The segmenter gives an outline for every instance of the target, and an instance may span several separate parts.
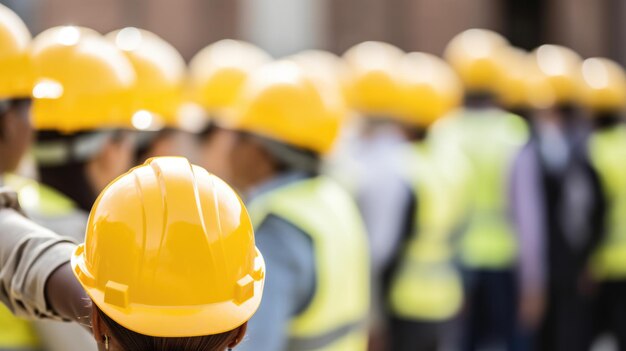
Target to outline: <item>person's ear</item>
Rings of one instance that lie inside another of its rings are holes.
[[[247,322],[238,328],[238,332],[236,336],[232,342],[227,346],[230,348],[235,348],[243,339],[246,333],[247,329],[247,325],[248,323]]]

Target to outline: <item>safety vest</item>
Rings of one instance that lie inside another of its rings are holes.
[[[389,297],[389,304],[393,314],[404,319],[420,321],[442,321],[451,319],[459,310],[463,301],[461,277],[453,264],[454,252],[451,241],[451,234],[457,229],[465,209],[464,184],[467,174],[467,163],[461,158],[439,157],[423,142],[412,147],[406,153],[407,179],[412,186],[418,200],[414,216],[413,233],[403,251],[401,260],[391,282]]]
[[[34,330],[29,322],[14,316],[10,310],[7,307],[0,303],[0,350],[32,350],[39,349],[39,340]]]
[[[608,204],[605,219],[606,236],[595,253],[592,262],[593,271],[598,278],[607,280],[626,279],[626,126],[620,125],[612,128],[594,132],[589,140],[589,149],[592,163],[599,175],[602,187]]]
[[[20,204],[28,216],[37,223],[53,231],[62,235],[71,237],[78,242],[84,241],[84,235],[88,219],[88,213],[82,210],[68,197],[56,190],[34,180],[13,175],[6,177],[7,184],[18,192]]]
[[[366,320],[369,307],[369,259],[366,235],[361,219],[355,204],[345,190],[328,178],[322,176],[296,182],[266,193],[253,200],[248,207],[254,227],[258,227],[269,214],[274,215],[289,222],[310,236],[313,244],[316,269],[316,288],[315,293],[308,307],[298,315],[293,317],[289,329],[289,350],[346,351],[365,351],[367,346]]]
[[[469,198],[469,213],[468,222],[460,244],[460,257],[463,264],[474,269],[502,270],[510,268],[516,259],[517,251],[517,242],[508,215],[508,182],[514,159],[528,138],[528,131],[525,122],[518,116],[496,109],[487,110],[466,110],[441,121],[434,129],[432,135],[433,141],[451,152],[460,152],[465,155],[471,167],[471,174],[466,185],[470,191]]]

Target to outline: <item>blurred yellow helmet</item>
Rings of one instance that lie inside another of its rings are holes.
[[[184,59],[174,47],[155,34],[148,31],[132,27],[128,27],[106,34],[107,38],[126,54],[132,64],[136,74],[135,89],[134,93],[137,100],[136,111],[128,121],[128,125],[140,130],[157,129],[164,125],[177,127],[178,121],[178,114],[182,99],[182,93],[186,68]]]
[[[381,42],[370,41],[361,43],[349,49],[343,56],[347,66],[343,79],[345,92],[348,104],[356,110],[366,114],[387,116],[397,114],[399,88],[394,71],[398,63],[404,54],[402,50],[392,45]]]
[[[122,52],[95,32],[82,28],[68,26],[48,29],[36,37],[33,42],[33,63],[36,80],[32,95],[36,98],[33,107],[34,126],[40,130],[54,130],[67,133],[79,131],[121,126],[122,121],[128,120],[133,111],[132,87],[135,81],[135,74],[131,64]]]
[[[77,278],[95,304],[109,317],[124,327],[142,334],[160,337],[188,337],[217,334],[235,329],[250,319],[260,304],[264,280],[265,266],[261,254],[255,247],[253,230],[246,208],[233,189],[217,177],[179,157],[151,158],[143,165],[134,168],[114,181],[100,194],[91,211],[84,244],[79,245],[72,255],[71,264]]]
[[[12,11],[0,3],[0,99],[15,97],[27,97],[31,95],[32,85],[32,78],[31,65],[29,55],[31,36],[26,26],[20,18]]]
[[[479,92],[496,93],[496,87],[503,74],[506,69],[499,53],[504,48],[508,46],[508,41],[499,34],[489,30],[481,29],[469,29],[455,36],[448,44],[445,50],[444,57],[459,76],[468,92]]]
[[[401,101],[400,105],[401,114],[408,123],[426,127],[460,104],[463,95],[462,84],[452,69],[441,59],[433,55],[417,52],[406,55],[399,63],[397,73],[401,91]]]
[[[545,108],[551,106],[554,102],[555,97],[551,86],[548,82],[545,75],[538,70],[537,66],[533,62],[532,56],[518,48],[511,47],[502,51],[502,59],[506,62],[508,67],[498,85],[498,94],[501,104],[507,108]]]
[[[338,135],[342,117],[337,115],[337,110],[330,106],[325,94],[321,92],[318,86],[308,78],[296,64],[290,61],[280,61],[266,65],[250,76],[240,95],[240,99],[227,122],[226,127],[249,132],[321,154],[330,151]]]
[[[345,64],[339,57],[327,51],[315,50],[307,50],[288,57],[285,59],[292,61],[298,65],[306,77],[319,87],[320,93],[325,94],[325,100],[329,102],[329,106],[336,109],[339,116],[348,116],[346,101],[343,90],[341,86],[340,77],[345,71]]]
[[[604,58],[590,58],[585,60],[582,65],[582,74],[586,86],[584,102],[591,109],[597,111],[622,111],[626,105],[626,75],[623,68],[614,61]]]
[[[533,52],[534,58],[534,62],[539,70],[545,77],[553,92],[556,103],[563,104],[579,102],[582,97],[584,86],[581,75],[581,68],[582,60],[579,55],[570,49],[556,45],[542,45]]]
[[[190,82],[193,99],[207,110],[212,112],[231,107],[236,100],[245,81],[254,70],[271,60],[270,55],[254,45],[245,42],[233,40],[221,40],[206,47],[197,53],[190,62]]]

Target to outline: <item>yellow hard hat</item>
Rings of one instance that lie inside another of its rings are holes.
[[[580,101],[584,90],[584,85],[581,74],[581,68],[582,60],[579,55],[572,50],[558,45],[542,45],[533,52],[534,58],[534,62],[552,89],[555,99],[557,103],[571,103]]]
[[[109,317],[127,329],[150,336],[167,337],[188,337],[217,334],[235,329],[250,319],[260,304],[264,280],[265,268],[262,256],[255,246],[253,230],[246,208],[233,189],[216,176],[180,157],[162,157],[150,159],[116,179],[100,194],[91,211],[84,244],[79,245],[72,255],[71,264],[76,277],[96,305]]]
[[[452,69],[442,60],[434,55],[417,52],[406,55],[399,64],[397,73],[401,91],[401,113],[407,122],[421,126],[428,126],[448,112],[459,105],[463,95],[462,84]]]
[[[182,101],[182,91],[185,78],[185,61],[178,51],[171,45],[155,34],[148,31],[132,27],[128,27],[106,34],[107,38],[126,54],[133,66],[137,77],[134,92],[137,103],[137,110],[132,119],[127,121],[129,125],[141,130],[157,128],[164,125],[176,127],[178,123],[178,114]]]
[[[271,57],[261,49],[249,43],[233,40],[221,40],[206,47],[197,53],[190,62],[190,88],[194,100],[209,111],[215,111],[231,107],[236,100],[241,88],[250,74],[257,68],[270,61]]]
[[[239,130],[246,131],[319,153],[325,153],[330,151],[337,137],[342,119],[315,83],[310,80],[306,76],[296,64],[290,61],[285,60],[266,65],[251,75],[242,90],[239,101],[236,105],[224,126]]]
[[[584,103],[591,109],[597,111],[621,111],[626,105],[626,75],[623,68],[614,61],[604,58],[589,58],[584,61],[582,65],[582,73],[584,81],[586,84]]]
[[[511,47],[502,51],[502,58],[507,64],[507,69],[504,74],[498,85],[498,96],[502,105],[508,108],[545,108],[551,106],[554,102],[555,97],[551,86],[548,81],[546,76],[541,72],[533,62],[533,57],[521,49]]]
[[[26,97],[31,95],[32,85],[32,77],[31,66],[29,56],[29,47],[31,39],[30,33],[21,19],[12,11],[0,3],[0,99],[14,97]]]
[[[122,52],[95,32],[85,28],[67,26],[51,28],[41,33],[33,41],[32,56],[36,81],[33,90],[33,95],[36,99],[33,105],[33,117],[35,127],[40,130],[46,129],[69,133],[84,130],[90,130],[118,126],[133,112],[132,88],[135,81],[135,74],[131,64]]]
[[[329,102],[329,107],[336,109],[339,116],[348,116],[346,101],[339,77],[345,72],[345,63],[337,56],[329,52],[320,50],[307,50],[288,57],[286,59],[292,61],[298,65],[306,77],[319,87],[320,93],[325,94],[325,100]]]
[[[394,73],[396,66],[404,54],[402,50],[392,45],[381,42],[370,41],[361,43],[349,49],[343,56],[347,66],[343,79],[345,92],[349,105],[360,112],[375,115],[392,115],[396,113],[399,90]]]
[[[496,93],[496,86],[501,78],[505,69],[504,63],[501,60],[500,50],[508,46],[507,40],[499,34],[489,30],[481,29],[469,29],[455,36],[448,44],[445,50],[444,56],[453,69],[457,72],[464,85],[466,90],[470,92],[481,92]]]

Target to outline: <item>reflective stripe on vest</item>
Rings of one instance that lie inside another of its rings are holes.
[[[367,338],[365,323],[369,307],[369,258],[365,231],[355,204],[346,192],[331,180],[324,177],[318,177],[293,183],[267,193],[252,201],[248,207],[254,226],[258,227],[267,216],[271,214],[290,222],[311,237],[315,251],[316,271],[316,291],[309,306],[301,313],[292,319],[289,332],[291,350],[358,351],[366,350]]]
[[[621,125],[608,129],[594,132],[589,141],[589,148],[592,163],[599,175],[604,193],[608,203],[606,219],[606,236],[593,257],[593,271],[598,278],[605,279],[626,279],[626,126]]]
[[[470,201],[469,205],[470,213],[467,226],[460,243],[461,259],[466,266],[478,269],[509,269],[514,262],[517,252],[517,242],[507,215],[507,203],[508,181],[514,158],[528,138],[527,126],[520,117],[495,109],[488,110],[465,110],[442,121],[433,132],[433,140],[444,148],[464,154],[469,161],[472,171],[468,185]]]
[[[414,232],[403,252],[403,257],[393,278],[389,296],[390,307],[394,314],[405,319],[420,321],[442,321],[452,318],[459,310],[462,303],[462,285],[460,276],[453,264],[453,249],[450,241],[452,233],[458,225],[463,214],[464,206],[464,183],[467,173],[467,165],[461,156],[452,160],[451,156],[438,158],[424,143],[417,145],[407,152],[407,178],[415,191],[418,202],[414,219]]]

